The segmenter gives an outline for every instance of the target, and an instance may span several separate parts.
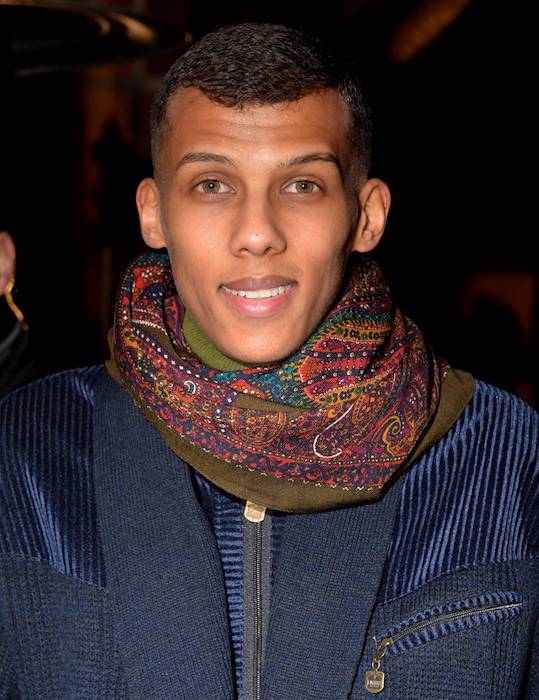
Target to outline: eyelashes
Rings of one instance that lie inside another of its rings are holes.
[[[222,181],[216,178],[207,178],[197,183],[193,188],[196,191],[209,196],[214,196],[218,194],[227,194],[227,192],[220,192],[220,186],[225,184]],[[314,181],[303,179],[292,181],[287,188],[297,185],[307,185],[313,187],[308,191],[296,191],[291,194],[302,195],[313,194],[322,190],[321,186]],[[201,190],[198,188],[208,183],[213,183],[214,187],[207,191]]]

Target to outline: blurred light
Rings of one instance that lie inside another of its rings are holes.
[[[454,23],[471,2],[471,0],[423,0],[413,12],[404,19],[394,32],[389,42],[388,53],[390,60],[397,63],[404,63],[412,59],[415,55],[428,46],[450,26]]]

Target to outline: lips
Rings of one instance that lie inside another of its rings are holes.
[[[239,294],[240,291],[247,292],[253,294],[258,290],[236,290],[232,291],[228,290],[226,285],[222,285],[220,291],[227,304],[237,313],[242,316],[253,317],[268,317],[276,315],[283,312],[294,299],[297,288],[297,284],[296,283],[271,289],[279,289],[278,293],[274,295],[254,298]],[[276,278],[267,278],[270,282]],[[241,280],[242,284],[245,284],[245,280]]]
[[[269,275],[271,276],[258,277],[250,276],[224,283],[222,286],[236,291],[240,290],[247,291],[255,291],[265,289],[271,289],[279,287],[284,287],[294,283],[296,280],[280,275]]]

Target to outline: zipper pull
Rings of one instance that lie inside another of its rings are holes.
[[[259,505],[254,503],[250,501],[246,501],[244,512],[245,518],[251,522],[261,522],[264,520],[266,512],[266,506]]]
[[[368,692],[373,693],[379,693],[383,691],[385,683],[385,672],[379,670],[381,661],[386,652],[387,648],[394,640],[390,637],[386,637],[379,643],[372,661],[372,669],[366,671],[365,676],[365,687]]]

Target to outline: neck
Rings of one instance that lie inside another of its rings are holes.
[[[182,327],[186,340],[192,351],[202,363],[212,368],[224,371],[237,371],[252,366],[258,366],[258,363],[246,363],[227,356],[218,349],[196,322],[194,318],[186,307]]]

